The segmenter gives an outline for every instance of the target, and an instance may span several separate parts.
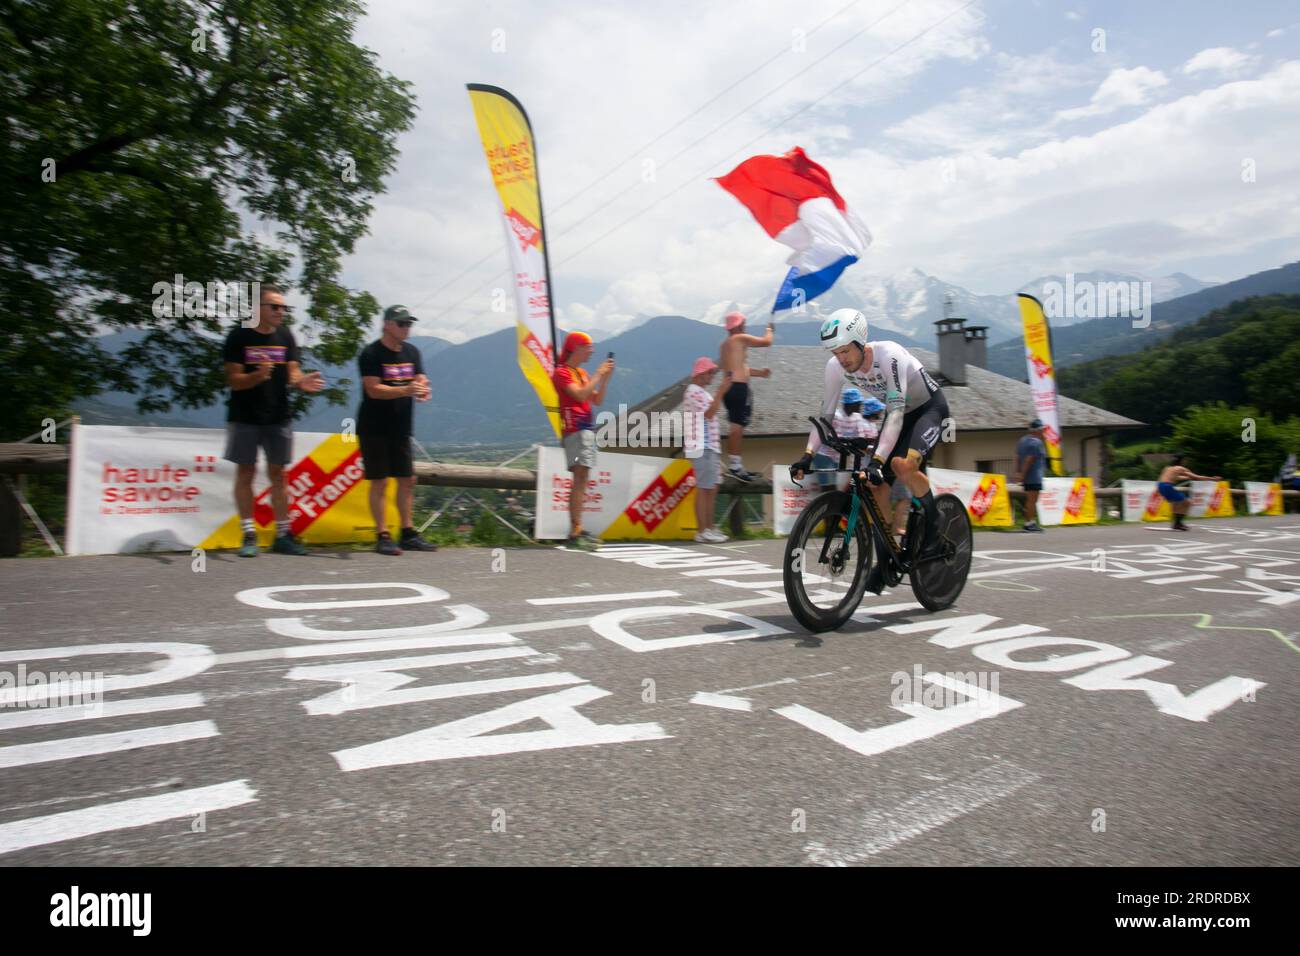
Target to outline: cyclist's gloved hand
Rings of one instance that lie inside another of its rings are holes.
[[[883,468],[883,462],[878,458],[873,457],[868,464],[866,470],[868,481],[875,486],[879,486],[884,483]]]
[[[804,475],[809,474],[813,469],[811,453],[805,453],[805,455],[790,466],[789,470],[791,479],[796,482]]]

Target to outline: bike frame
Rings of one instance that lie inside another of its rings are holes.
[[[862,474],[862,460],[868,452],[874,452],[875,444],[865,447],[852,446],[837,437],[826,421],[813,420],[826,445],[840,453],[839,471],[849,470],[852,503],[843,538],[844,547],[848,547],[854,535],[861,511],[865,507],[877,558],[897,582],[908,572],[906,558],[894,536],[885,531],[885,521],[868,482]],[[829,558],[828,551],[833,537],[828,535],[822,549],[821,562],[826,564]],[[850,453],[853,459],[851,470],[849,464]],[[909,529],[913,519],[909,513]]]

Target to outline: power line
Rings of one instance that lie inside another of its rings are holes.
[[[676,194],[731,157],[746,150],[759,140],[780,128],[876,66],[974,4],[978,0],[967,1],[910,38],[856,72],[745,143],[706,166],[698,173],[684,181],[677,187],[631,215],[557,263],[557,265],[569,262],[593,246]],[[475,288],[456,302],[439,312],[430,322],[447,314],[507,273],[499,273],[491,279]],[[557,235],[563,236],[575,226],[571,226]],[[891,14],[899,8],[895,7]]]
[[[553,212],[565,207],[616,172],[626,163],[654,145],[732,90],[777,60],[787,52],[784,46],[781,50],[736,80],[720,92],[612,166],[604,173],[555,207]],[[473,263],[463,269],[432,292],[423,297],[413,308],[417,308],[499,253],[499,247],[494,247]],[[862,0],[854,0],[818,23],[806,36],[811,36],[832,20],[858,4]],[[620,199],[626,191],[598,207],[597,211]],[[557,235],[561,235],[586,220],[589,216],[571,225]],[[462,299],[442,312],[440,316],[466,300]],[[470,296],[481,290],[481,286],[471,291]]]

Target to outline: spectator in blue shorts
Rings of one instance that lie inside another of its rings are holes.
[[[1195,474],[1189,469],[1183,466],[1184,456],[1180,454],[1174,456],[1172,462],[1162,470],[1158,480],[1157,489],[1160,495],[1170,502],[1174,517],[1171,530],[1188,531],[1183,519],[1190,505],[1188,496],[1174,487],[1176,482],[1191,480],[1218,481],[1222,480],[1220,476],[1207,477]]]
[[[1040,419],[1035,418],[1029,425],[1027,434],[1018,441],[1016,448],[1015,480],[1022,483],[1025,494],[1024,513],[1026,520],[1023,526],[1023,531],[1042,534],[1043,530],[1038,522],[1037,499],[1042,489],[1043,467],[1046,456],[1046,447],[1043,441],[1044,425]]]

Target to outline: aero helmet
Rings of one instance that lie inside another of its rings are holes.
[[[861,347],[865,347],[868,333],[867,317],[860,311],[848,307],[834,311],[821,326],[820,337],[823,347],[829,350],[833,350],[855,342]]]

